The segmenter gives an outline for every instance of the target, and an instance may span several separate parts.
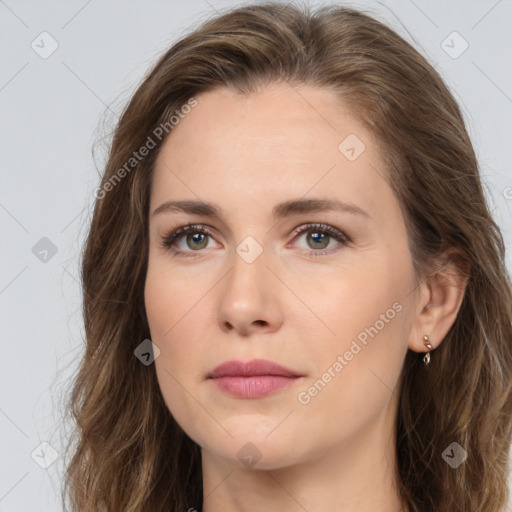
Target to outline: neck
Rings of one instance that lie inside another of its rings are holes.
[[[281,512],[318,512],[328,510],[343,512],[403,512],[398,495],[395,473],[396,461],[394,425],[389,416],[385,414],[368,428],[366,432],[360,431],[341,445],[329,448],[296,464],[269,470],[257,470],[238,467],[205,450],[202,451],[203,484],[204,496],[203,512],[264,512],[277,509]]]

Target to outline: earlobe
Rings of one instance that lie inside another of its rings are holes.
[[[430,351],[431,351],[433,347],[430,341],[430,339],[428,335],[424,335],[423,337],[423,341],[425,346],[428,350],[423,359],[424,364],[427,365],[430,363]]]
[[[425,352],[424,363],[429,364],[431,355],[429,350],[435,350],[443,341],[456,319],[462,303],[469,278],[469,266],[465,260],[461,261],[460,256],[452,253],[444,257],[436,273],[426,279],[421,285],[422,289],[419,295],[418,313],[414,320],[409,341],[409,348],[416,352]]]

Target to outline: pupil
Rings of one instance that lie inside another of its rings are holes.
[[[201,241],[203,242],[203,246],[199,247],[199,249],[203,248],[204,244],[205,246],[204,242],[206,239],[206,234],[202,233],[195,233],[187,236],[187,242],[191,240],[193,244],[197,243],[201,244]],[[198,237],[201,239],[202,236],[202,240],[199,240],[198,241]]]
[[[320,244],[322,248],[326,247],[325,243],[326,239],[328,242],[329,235],[325,235],[324,233],[318,232],[310,232],[309,237],[309,241],[312,241],[314,245]],[[205,245],[206,235],[203,233],[195,233],[187,236],[187,242],[191,240],[193,244],[198,244],[203,246],[198,248],[203,248]]]
[[[329,239],[329,235],[325,235],[324,233],[315,232],[311,232],[310,235],[310,239],[312,239],[313,243],[316,244],[324,242]],[[324,244],[319,248],[324,248],[327,246]]]

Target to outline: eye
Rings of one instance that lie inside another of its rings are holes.
[[[211,232],[202,225],[187,224],[172,231],[163,237],[161,244],[165,249],[172,252],[174,256],[185,257],[200,257],[202,249],[208,248],[209,239],[213,238]],[[336,247],[324,250],[329,247],[329,243],[333,240],[338,242],[338,246],[345,246],[352,240],[341,231],[329,225],[323,224],[309,224],[300,227],[294,231],[294,240],[307,234],[306,241],[311,249],[307,251],[310,255],[319,256],[330,254],[338,250]]]
[[[190,257],[196,257],[201,254],[189,254],[195,252],[199,253],[200,250],[206,248],[208,244],[208,238],[211,238],[211,232],[202,225],[187,224],[172,231],[163,238],[161,245],[168,250],[172,251],[174,255]],[[178,247],[183,238],[185,245],[192,251]],[[176,245],[178,249],[173,249]]]
[[[306,244],[315,250],[309,251],[309,253],[314,256],[320,256],[330,254],[337,251],[337,248],[326,250],[322,250],[327,248],[332,240],[336,241],[339,245],[344,246],[351,242],[350,238],[341,231],[329,225],[323,224],[310,224],[302,226],[295,231],[295,235],[299,238],[306,234]],[[321,251],[317,249],[322,249]]]

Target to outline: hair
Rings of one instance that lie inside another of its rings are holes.
[[[173,44],[157,60],[128,101],[115,129],[81,260],[85,349],[70,392],[68,408],[76,425],[67,448],[73,453],[65,472],[64,491],[73,511],[155,512],[202,509],[203,496],[200,447],[181,429],[163,401],[154,366],[141,364],[133,352],[150,334],[144,303],[144,288],[148,259],[148,210],[154,162],[166,137],[155,137],[155,129],[169,123],[169,114],[178,111],[197,94],[226,86],[244,95],[258,92],[266,84],[310,85],[332,91],[378,142],[387,180],[396,195],[405,220],[414,269],[418,282],[436,274],[443,276],[449,267],[468,280],[460,310],[444,341],[434,350],[432,363],[426,367],[417,353],[408,349],[401,372],[396,427],[397,482],[404,507],[412,512],[497,512],[506,506],[512,422],[512,285],[506,266],[502,233],[490,215],[480,180],[478,163],[459,106],[439,74],[415,48],[374,16],[356,8],[328,5],[318,8],[272,2],[241,6],[214,16]],[[467,451],[467,459],[454,470],[441,455],[455,441]],[[155,147],[128,172],[119,172],[151,137]]]

